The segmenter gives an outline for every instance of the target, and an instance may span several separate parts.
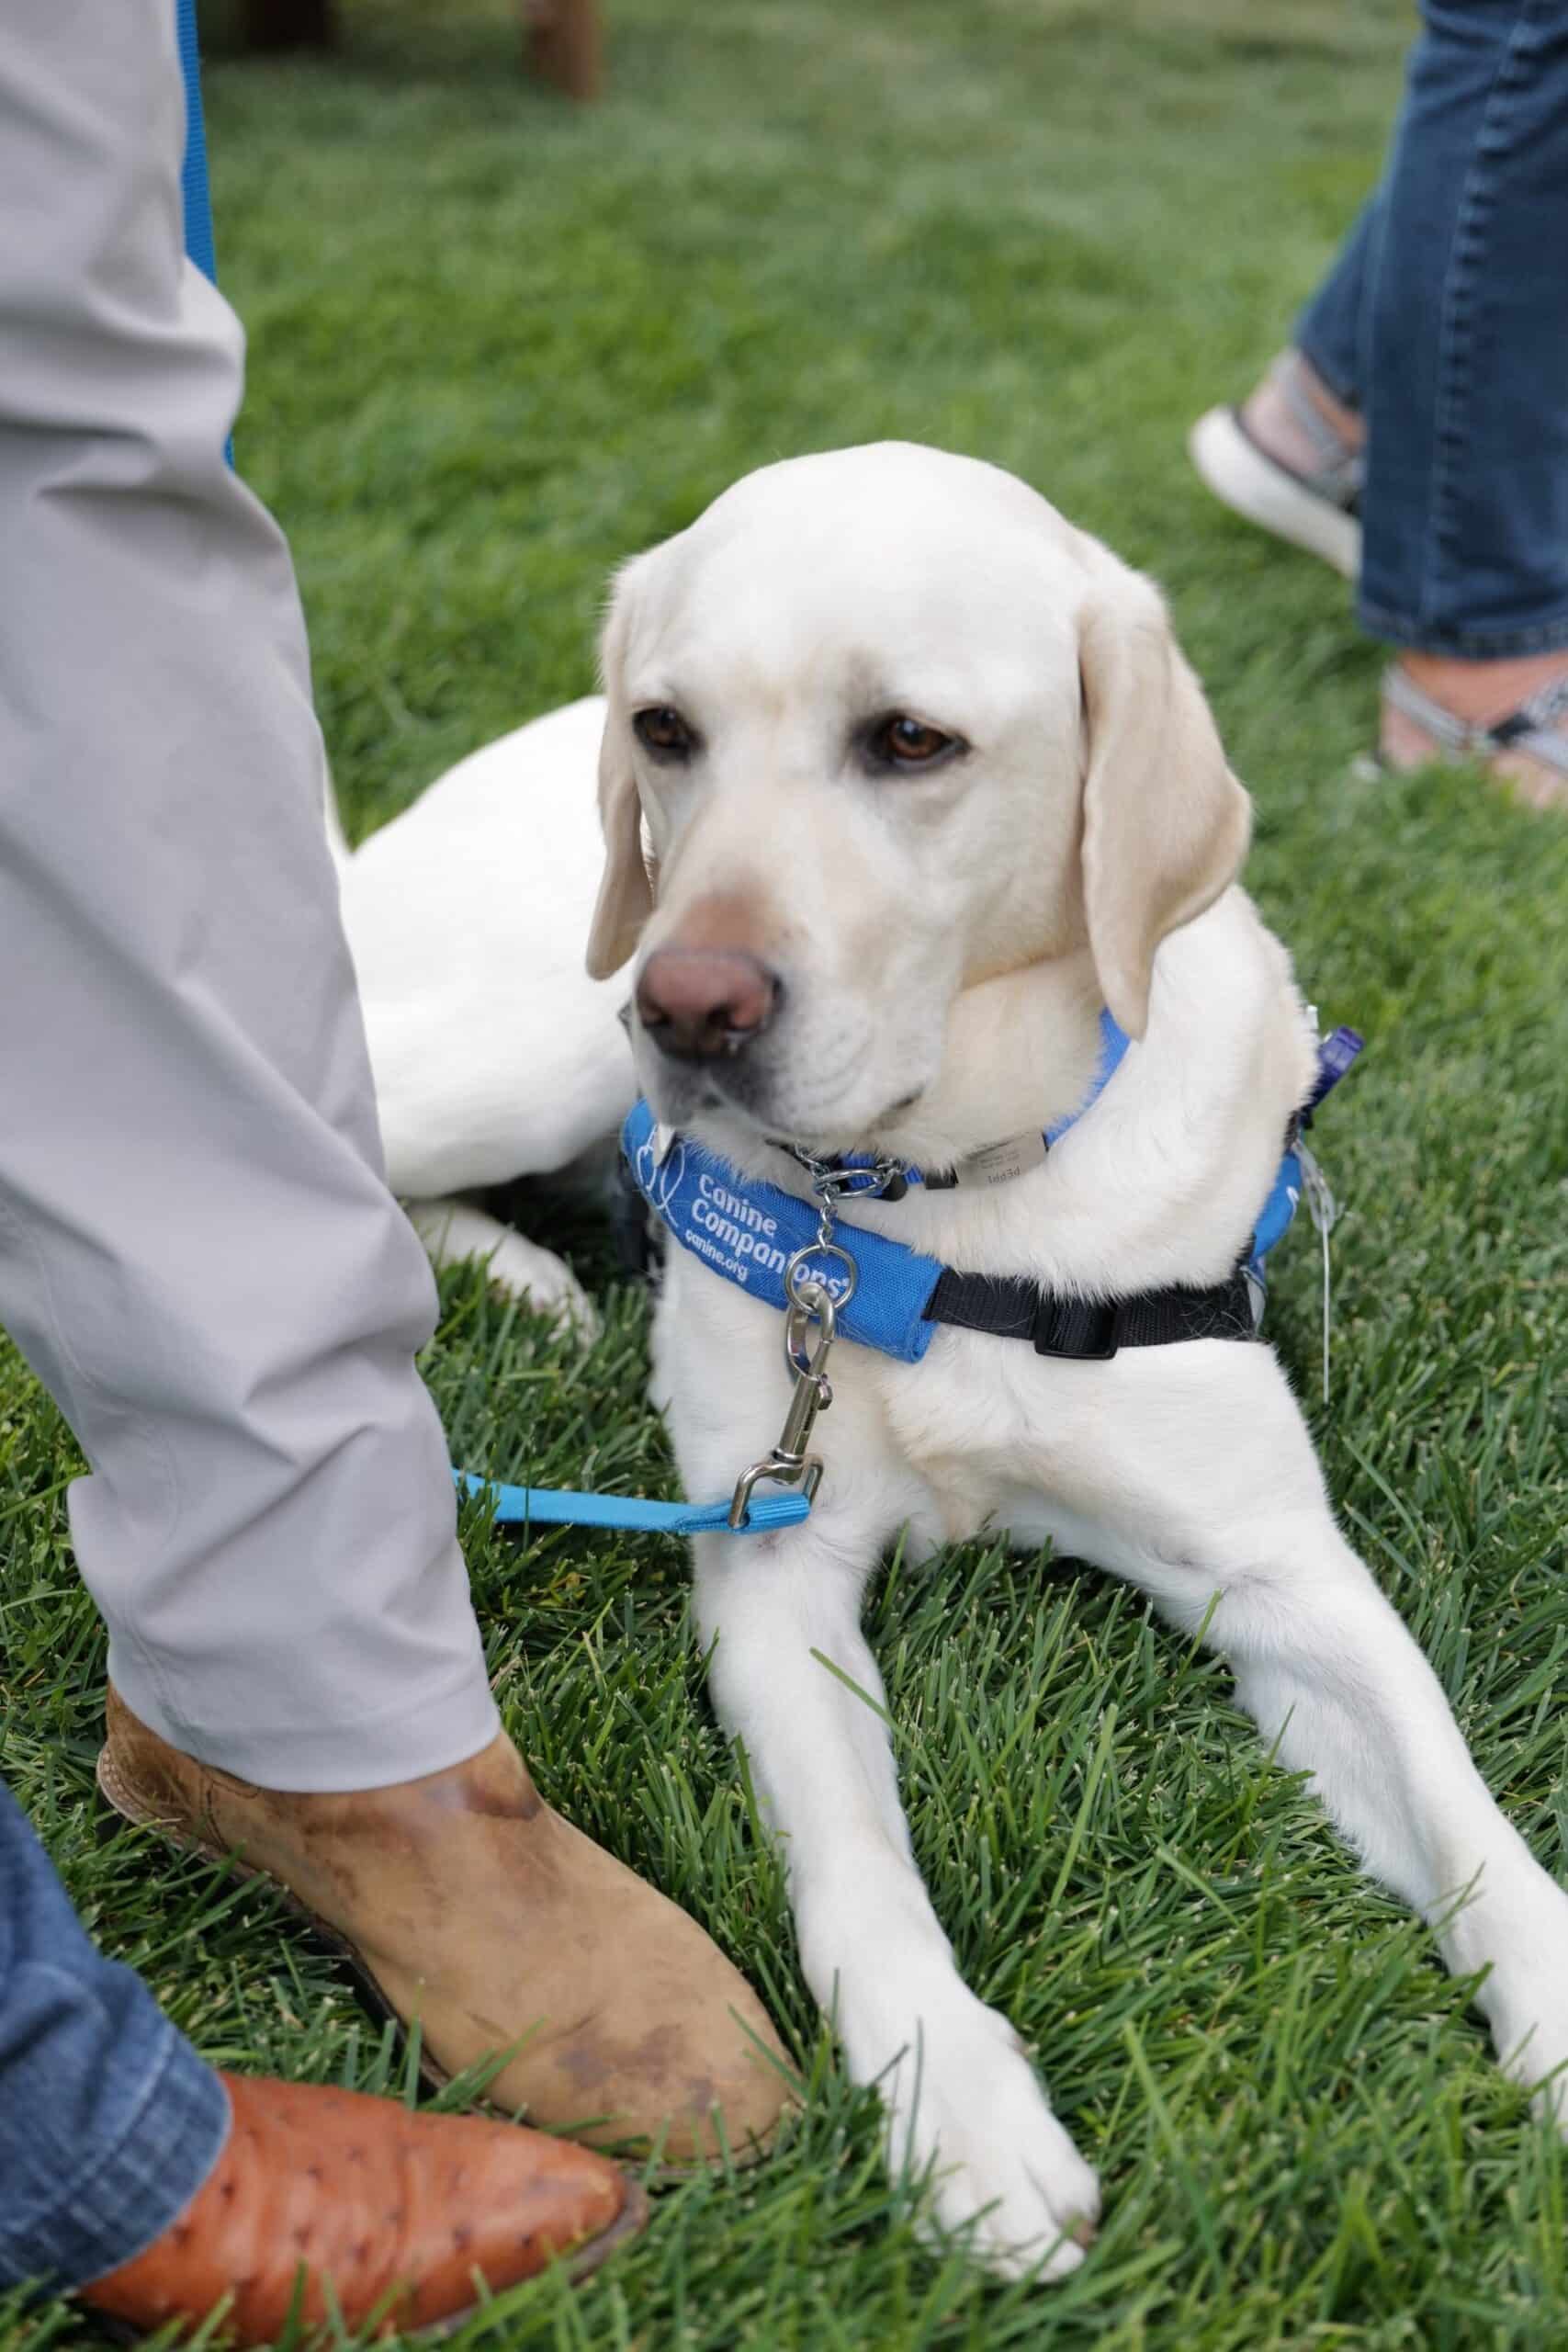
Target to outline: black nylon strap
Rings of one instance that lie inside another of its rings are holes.
[[[1204,1288],[1170,1287],[1117,1301],[1099,1302],[1056,1297],[1024,1279],[965,1274],[950,1268],[942,1272],[924,1309],[923,1319],[1030,1342],[1039,1354],[1080,1361],[1107,1360],[1122,1347],[1157,1345],[1204,1338],[1251,1340],[1256,1334],[1249,1288],[1239,1267],[1224,1283]]]

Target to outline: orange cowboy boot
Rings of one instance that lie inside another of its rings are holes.
[[[412,2330],[459,2316],[490,2293],[531,2277],[563,2255],[582,2273],[645,2222],[643,2191],[605,2157],[522,2128],[469,2117],[412,2113],[392,2101],[327,2087],[223,2075],[231,2108],[231,2133],[209,2177],[176,2220],[148,2248],[76,2293],[85,2307],[147,2334],[175,2320],[196,2324],[229,2297],[224,2335],[242,2347],[273,2341],[295,2311],[309,2324],[340,2312],[346,2327]]]

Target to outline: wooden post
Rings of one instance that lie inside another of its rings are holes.
[[[600,95],[603,74],[603,42],[598,0],[523,0],[525,54],[529,70],[556,85],[576,101],[589,101]]]
[[[240,45],[249,51],[275,51],[304,47],[325,49],[335,45],[337,27],[332,0],[243,0],[239,14]]]
[[[521,0],[525,61],[528,70],[556,85],[576,101],[589,101],[600,96],[603,81],[603,36],[598,0]],[[235,0],[240,47],[250,51],[278,51],[302,47],[329,48],[334,46],[339,29],[333,0]]]

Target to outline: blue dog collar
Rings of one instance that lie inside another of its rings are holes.
[[[682,1245],[743,1288],[787,1313],[785,1355],[795,1376],[795,1396],[779,1445],[744,1473],[730,1501],[698,1506],[513,1487],[455,1472],[459,1488],[488,1497],[498,1522],[572,1524],[673,1533],[776,1532],[807,1517],[822,1465],[806,1452],[811,1422],[832,1396],[824,1374],[835,1321],[845,1336],[906,1362],[919,1361],[940,1322],[1032,1341],[1038,1353],[1077,1361],[1103,1360],[1123,1348],[1208,1337],[1244,1339],[1254,1335],[1265,1298],[1264,1261],[1292,1221],[1306,1182],[1314,1186],[1314,1216],[1325,1238],[1333,1211],[1321,1178],[1297,1136],[1363,1048],[1357,1032],[1341,1027],[1322,1043],[1315,1087],[1291,1129],[1279,1171],[1242,1261],[1227,1283],[1195,1291],[1178,1286],[1105,1303],[1052,1296],[1024,1281],[964,1276],[864,1228],[854,1227],[855,1252],[823,1246],[833,1219],[773,1186],[746,1183],[724,1161],[688,1137],[665,1137],[646,1102],[637,1103],[622,1133],[626,1165],[642,1199]],[[791,1262],[805,1251],[795,1276],[832,1295],[812,1309],[820,1335],[816,1352],[798,1353],[793,1338],[802,1304],[785,1289]],[[1088,1102],[1042,1137],[1046,1151],[1099,1095],[1126,1051],[1127,1039],[1103,1014],[1101,1063]],[[836,1163],[836,1173],[871,1177],[865,1187],[830,1184],[823,1201],[856,1189],[896,1198],[885,1161],[863,1155]],[[796,1491],[761,1498],[753,1491],[758,1480],[776,1479]],[[933,1178],[893,1166],[898,1190]],[[983,1171],[975,1182],[1001,1181]]]
[[[784,1272],[794,1254],[818,1241],[818,1216],[816,1206],[771,1184],[750,1182],[689,1136],[666,1136],[646,1101],[639,1101],[626,1121],[621,1140],[627,1166],[643,1198],[679,1244],[736,1285],[782,1312],[788,1308]],[[921,1360],[937,1329],[922,1315],[943,1270],[940,1262],[866,1228],[839,1227],[840,1235],[852,1240],[860,1280],[846,1303],[847,1279],[827,1260],[810,1271],[835,1300],[840,1335],[909,1363]]]
[[[1197,1336],[1204,1326],[1193,1317],[1194,1302],[1212,1297],[1211,1327],[1221,1336],[1242,1336],[1260,1320],[1265,1295],[1265,1260],[1289,1228],[1300,1204],[1304,1178],[1296,1132],[1363,1049],[1357,1032],[1340,1027],[1322,1043],[1315,1085],[1300,1120],[1293,1120],[1280,1166],[1235,1275],[1211,1294],[1172,1290],[1122,1300],[1105,1312],[1123,1324],[1121,1340],[1097,1347],[1086,1337],[1057,1347],[1042,1335],[1073,1316],[1070,1303],[1041,1301],[1046,1313],[978,1322],[948,1310],[964,1286],[980,1283],[877,1232],[841,1222],[841,1207],[856,1192],[897,1197],[887,1178],[901,1179],[897,1190],[933,1178],[865,1153],[828,1163],[830,1173],[866,1173],[867,1185],[838,1184],[836,1245],[849,1250],[859,1276],[853,1286],[823,1257],[807,1268],[834,1298],[840,1335],[905,1363],[922,1359],[941,1321],[958,1321],[1012,1336],[1032,1337],[1040,1351],[1086,1358],[1114,1351],[1114,1346]],[[773,1184],[749,1180],[694,1138],[660,1128],[647,1102],[639,1100],[626,1122],[621,1141],[630,1178],[645,1203],[679,1244],[748,1294],[786,1312],[785,1270],[793,1257],[819,1240],[818,1208]],[[1047,1150],[1097,1100],[1126,1053],[1128,1039],[1105,1012],[1100,1066],[1085,1104],[1043,1133]],[[1032,1292],[1032,1285],[991,1281],[985,1286],[993,1294]],[[1250,1312],[1237,1313],[1237,1294],[1250,1300]]]
[[[830,1189],[835,1201],[872,1196],[897,1202],[910,1187],[942,1190],[992,1187],[1042,1163],[1049,1150],[1097,1100],[1126,1054],[1130,1041],[1107,1008],[1100,1015],[1101,1047],[1096,1073],[1084,1102],[1039,1133],[1008,1139],[986,1148],[949,1170],[923,1171],[910,1164],[871,1153],[850,1153],[823,1162],[786,1141],[778,1145],[819,1182],[824,1173],[834,1179]]]

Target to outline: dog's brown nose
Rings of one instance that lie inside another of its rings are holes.
[[[643,1027],[662,1052],[679,1060],[703,1060],[738,1052],[766,1026],[774,1011],[781,988],[777,978],[757,957],[742,950],[715,948],[685,948],[672,945],[656,950],[648,959],[637,985],[637,1005]]]

